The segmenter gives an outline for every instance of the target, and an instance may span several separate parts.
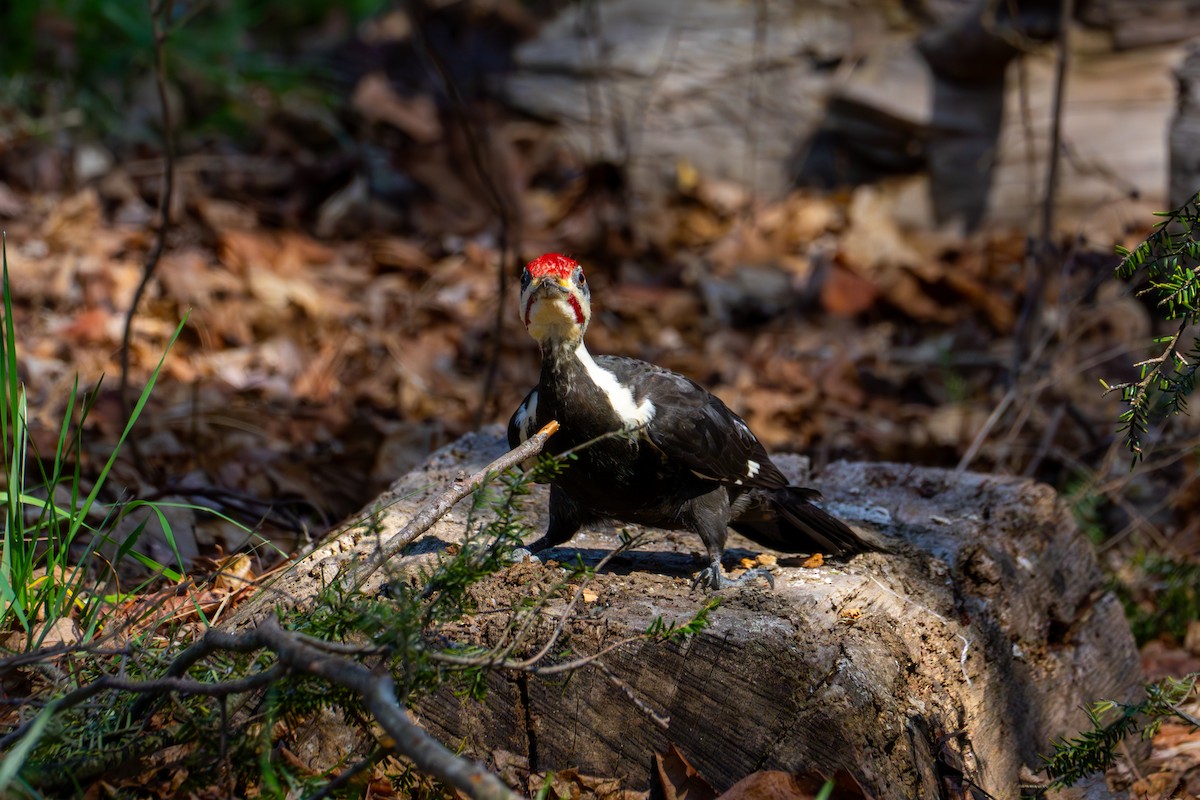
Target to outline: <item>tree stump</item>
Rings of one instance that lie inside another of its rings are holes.
[[[681,643],[643,641],[624,646],[569,675],[551,679],[493,673],[483,702],[462,701],[448,690],[419,700],[414,710],[421,724],[451,746],[466,742],[466,753],[496,763],[526,762],[533,771],[574,767],[587,774],[620,778],[628,788],[645,788],[651,756],[673,744],[720,790],[759,769],[832,772],[843,766],[876,798],[938,797],[942,766],[951,764],[996,798],[1016,797],[1024,769],[1037,771],[1053,737],[1071,736],[1088,724],[1082,707],[1098,699],[1132,700],[1142,684],[1135,646],[1118,601],[1107,590],[1089,543],[1080,535],[1068,509],[1050,487],[1023,479],[890,464],[837,463],[814,481],[802,474],[803,459],[781,455],[776,461],[791,477],[823,490],[829,511],[886,539],[895,552],[863,554],[843,563],[803,568],[803,558],[780,557],[775,588],[746,586],[723,590],[707,629]],[[573,657],[596,652],[606,643],[645,630],[653,620],[687,621],[708,596],[690,589],[691,575],[703,566],[699,538],[686,532],[657,532],[648,543],[615,559],[588,587],[596,597],[583,605],[567,633]],[[415,508],[461,474],[481,468],[506,450],[499,427],[466,436],[397,482],[375,507],[386,507],[383,535],[398,529]],[[613,529],[579,533],[568,545],[491,576],[480,588],[481,610],[462,629],[485,641],[493,610],[528,595],[528,586],[562,578],[555,561],[580,556],[593,564],[619,543]],[[312,568],[292,571],[315,584],[378,544],[374,536],[345,534],[309,557]],[[457,509],[438,523],[395,567],[402,571],[464,535],[467,512]],[[536,533],[544,523],[547,492],[541,486],[527,500]],[[735,534],[727,552],[727,567],[758,550]]]

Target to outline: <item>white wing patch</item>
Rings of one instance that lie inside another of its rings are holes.
[[[747,460],[747,477],[752,478],[758,474],[761,465],[757,462],[753,460]]]
[[[526,401],[518,408],[516,416],[516,424],[521,443],[527,441],[533,434],[533,429],[536,424],[538,396],[536,388],[530,394]]]
[[[585,369],[589,377],[605,396],[614,411],[627,428],[634,428],[644,426],[652,420],[656,410],[652,402],[647,397],[639,404],[635,402],[632,392],[628,387],[621,384],[614,373],[601,367],[591,356],[581,341],[576,351],[576,356]]]

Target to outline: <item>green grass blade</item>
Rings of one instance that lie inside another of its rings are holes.
[[[4,403],[3,413],[0,413],[0,436],[6,445],[11,441],[10,430],[13,421],[10,417],[11,404],[17,395],[16,389],[18,378],[14,324],[12,316],[12,308],[6,248],[6,234],[0,238],[0,262],[2,262],[2,281],[0,285],[3,295],[3,312],[4,316],[2,333],[3,345],[3,352],[0,356],[0,379],[3,383],[3,389],[0,393],[0,402]]]
[[[92,488],[83,502],[77,518],[73,521],[67,539],[73,539],[96,500],[112,468],[123,445],[144,409],[164,364],[166,357],[182,332],[188,321],[188,315],[185,315],[171,337],[159,361],[143,389],[131,413],[125,428]]]

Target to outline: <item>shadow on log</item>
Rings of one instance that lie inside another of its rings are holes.
[[[725,590],[706,630],[681,644],[635,642],[557,681],[493,673],[484,702],[463,702],[448,691],[419,700],[414,710],[421,724],[451,746],[465,741],[467,753],[494,763],[522,762],[534,771],[577,767],[581,772],[623,779],[628,788],[645,788],[651,756],[673,743],[720,790],[759,769],[850,771],[875,798],[939,797],[939,764],[956,763],[974,784],[998,798],[1013,797],[1055,739],[1087,727],[1083,706],[1097,699],[1132,700],[1141,686],[1136,649],[1119,604],[1106,589],[1094,555],[1052,488],[1028,480],[887,464],[835,464],[815,481],[799,473],[802,459],[781,457],[775,460],[794,480],[823,489],[830,512],[893,541],[896,553],[860,555],[845,563],[805,569],[801,559],[779,559],[775,589],[744,587]],[[603,644],[645,630],[655,618],[687,621],[706,599],[690,589],[691,575],[702,567],[702,545],[693,534],[656,532],[646,544],[615,559],[588,587],[595,595],[567,630],[573,656],[599,651]],[[413,510],[464,471],[476,470],[506,450],[496,427],[460,440],[396,483],[380,501],[383,535],[398,530]],[[562,578],[556,559],[597,560],[618,544],[613,530],[583,531],[565,547],[543,554],[544,563],[522,562],[480,584],[481,613],[527,596],[528,585]],[[376,537],[350,531],[324,545],[278,589],[303,605],[325,578],[378,544]],[[410,555],[393,564],[402,571],[463,534],[466,511],[457,509],[435,525]],[[332,758],[349,745],[325,729],[309,754],[315,762]],[[527,501],[536,532],[544,523],[546,493],[541,486]],[[726,563],[756,552],[747,541],[732,535]],[[486,642],[489,626],[483,613],[463,628]]]

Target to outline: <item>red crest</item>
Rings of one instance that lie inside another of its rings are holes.
[[[536,278],[541,278],[551,276],[561,278],[569,278],[579,266],[578,262],[566,256],[556,253],[547,253],[529,262],[526,268],[530,275]]]

